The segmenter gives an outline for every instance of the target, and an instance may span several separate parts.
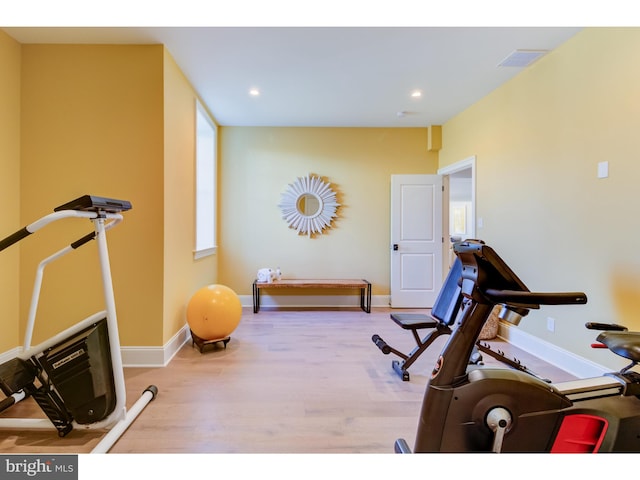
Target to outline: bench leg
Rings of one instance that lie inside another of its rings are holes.
[[[365,311],[366,313],[370,313],[371,309],[371,284],[368,282],[367,286],[360,289],[360,303],[361,309]]]
[[[253,313],[258,313],[260,306],[260,290],[256,284],[256,281],[254,281],[253,286]]]

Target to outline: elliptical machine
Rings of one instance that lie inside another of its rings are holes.
[[[532,293],[491,247],[478,240],[467,240],[454,245],[454,250],[462,265],[461,290],[464,297],[455,329],[444,346],[433,370],[425,392],[413,451],[419,452],[639,452],[640,445],[640,376],[630,369],[640,361],[640,333],[632,333],[617,325],[596,324],[589,327],[607,331],[599,334],[598,341],[615,353],[632,362],[623,370],[594,378],[555,384],[551,384],[520,370],[468,366],[479,333],[495,305],[502,305],[501,319],[515,324],[532,309],[538,309],[542,305],[567,305],[586,304],[587,298],[583,292],[549,293]],[[411,453],[411,449],[403,438],[395,442],[396,453]]]
[[[70,218],[90,220],[93,224],[93,231],[41,261],[37,269],[22,352],[14,358],[0,364],[0,389],[6,397],[0,402],[0,413],[31,396],[46,415],[48,419],[16,418],[0,418],[0,429],[56,429],[59,436],[63,437],[76,428],[108,431],[91,453],[106,453],[156,395],[157,387],[150,385],[131,408],[127,411],[124,377],[118,332],[115,304],[105,232],[123,221],[122,213],[133,208],[128,201],[86,195],[53,209],[54,213],[47,215],[0,241],[0,252],[57,220]],[[97,243],[105,308],[35,346],[31,344],[44,270],[49,264],[95,239]]]

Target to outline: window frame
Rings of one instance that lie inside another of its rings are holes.
[[[195,218],[194,259],[199,259],[216,253],[217,249],[217,147],[218,127],[200,101],[196,99],[195,118],[195,176],[194,180],[195,200]]]

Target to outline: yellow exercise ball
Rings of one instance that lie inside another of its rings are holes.
[[[212,284],[198,290],[191,298],[187,307],[187,321],[192,332],[201,339],[208,341],[225,339],[235,330],[239,323],[242,315],[242,307],[240,299],[232,289],[226,286],[218,284]]]

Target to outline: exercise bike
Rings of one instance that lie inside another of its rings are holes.
[[[405,381],[410,381],[409,369],[428,348],[441,336],[451,334],[463,300],[461,288],[462,262],[456,257],[451,267],[440,291],[429,314],[415,313],[391,313],[390,318],[403,329],[410,331],[417,345],[407,354],[391,346],[378,334],[372,335],[372,342],[386,355],[392,354],[400,358],[392,360],[392,369]],[[511,367],[536,375],[518,360],[509,357],[501,351],[493,349],[490,344],[479,340],[476,344],[469,359],[469,365],[482,365],[484,361],[483,353]],[[426,330],[426,334],[421,337],[419,333]]]
[[[126,398],[115,305],[106,238],[106,232],[124,220],[122,213],[133,208],[128,201],[85,195],[58,207],[54,211],[0,241],[0,252],[54,222],[64,219],[89,219],[93,224],[93,231],[41,261],[37,268],[22,350],[16,357],[0,364],[0,389],[6,397],[0,402],[0,413],[31,396],[48,418],[0,418],[0,429],[55,429],[60,437],[64,437],[75,428],[104,430],[105,435],[91,453],[106,453],[157,394],[157,387],[150,385],[130,409],[125,408]],[[35,346],[31,345],[44,270],[47,265],[75,250],[96,239],[105,306],[105,310],[96,313]]]
[[[515,369],[469,366],[468,361],[480,332],[495,305],[502,305],[501,319],[517,325],[521,318],[542,305],[579,305],[588,302],[583,292],[532,293],[492,248],[478,240],[467,240],[454,245],[454,251],[462,263],[461,290],[463,296],[456,328],[443,348],[431,374],[424,395],[413,452],[559,452],[640,452],[640,375],[631,370],[640,360],[640,333],[629,332],[617,325],[591,324],[587,327],[603,330],[596,339],[614,353],[629,360],[630,364],[620,371],[593,378],[555,384],[551,384],[525,372]],[[394,446],[396,453],[412,453],[405,439],[397,439]]]

